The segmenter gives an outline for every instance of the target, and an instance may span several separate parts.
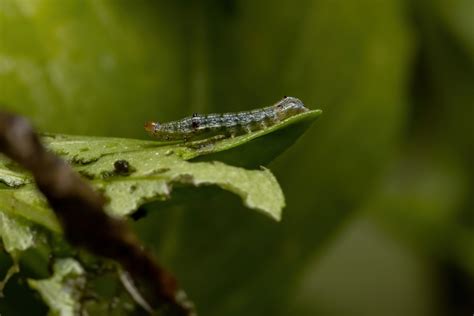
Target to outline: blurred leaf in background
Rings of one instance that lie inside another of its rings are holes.
[[[473,166],[474,43],[473,0],[402,1],[278,0],[271,2],[242,0],[158,1],[0,0],[0,100],[5,107],[30,117],[42,131],[107,136],[144,137],[142,123],[151,119],[165,121],[195,112],[236,111],[267,105],[286,94],[300,97],[309,108],[322,108],[326,114],[301,140],[270,166],[281,184],[288,202],[281,225],[231,205],[232,195],[182,192],[181,205],[150,204],[147,217],[137,222],[137,230],[169,268],[176,272],[204,315],[290,315],[303,308],[310,315],[346,304],[351,311],[351,303],[338,290],[345,282],[327,282],[327,293],[334,293],[328,308],[321,300],[299,300],[303,288],[308,298],[322,295],[307,282],[319,282],[318,271],[335,276],[347,275],[347,282],[355,282],[354,287],[384,287],[385,291],[366,291],[396,296],[401,303],[412,291],[390,290],[394,281],[404,278],[419,295],[427,286],[439,288],[441,300],[434,294],[422,295],[411,311],[413,315],[431,315],[439,306],[440,314],[472,313],[474,257]],[[378,274],[385,282],[368,284],[349,276],[370,273],[385,261],[373,260],[349,270],[317,268],[330,240],[344,244],[346,239],[336,237],[356,214],[369,219],[370,225],[352,224],[365,236],[381,239],[382,246],[370,248],[361,236],[351,252],[334,250],[340,263],[348,257],[374,253],[387,246],[395,258],[402,258],[392,274]],[[389,303],[384,307],[363,310],[369,316],[392,310]],[[394,246],[390,238],[404,240],[403,247]],[[435,272],[427,275],[416,271],[428,270]]]

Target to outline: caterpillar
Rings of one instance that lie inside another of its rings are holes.
[[[292,97],[285,97],[274,105],[258,109],[233,113],[224,113],[220,114],[216,113],[204,115],[195,113],[191,116],[175,121],[165,123],[151,122],[147,122],[144,127],[147,132],[158,139],[164,141],[189,141],[200,140],[218,136],[226,138],[233,137],[260,130],[273,125],[297,114],[309,111],[299,99]]]

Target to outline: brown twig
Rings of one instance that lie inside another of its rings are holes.
[[[155,308],[164,302],[168,304],[176,314],[189,316],[194,315],[193,304],[186,299],[184,292],[180,290],[174,277],[168,272],[157,264],[152,255],[141,246],[136,236],[124,221],[108,216],[103,209],[105,201],[102,195],[95,191],[63,160],[45,149],[27,119],[0,111],[0,151],[26,169],[32,173],[39,189],[45,196],[61,223],[67,240],[73,245],[80,246],[97,255],[115,260],[129,273],[133,280],[145,284],[153,295],[148,302]]]

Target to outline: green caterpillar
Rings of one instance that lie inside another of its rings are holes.
[[[203,115],[197,114],[175,121],[165,123],[149,122],[145,123],[145,129],[148,133],[162,141],[190,141],[206,139],[214,136],[232,137],[260,130],[273,125],[297,114],[309,111],[299,99],[292,97],[285,97],[274,105],[258,109],[233,113],[211,114]]]

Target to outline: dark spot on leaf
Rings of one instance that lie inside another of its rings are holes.
[[[116,160],[114,164],[115,172],[118,174],[129,174],[130,172],[130,165],[128,161],[126,160]]]

